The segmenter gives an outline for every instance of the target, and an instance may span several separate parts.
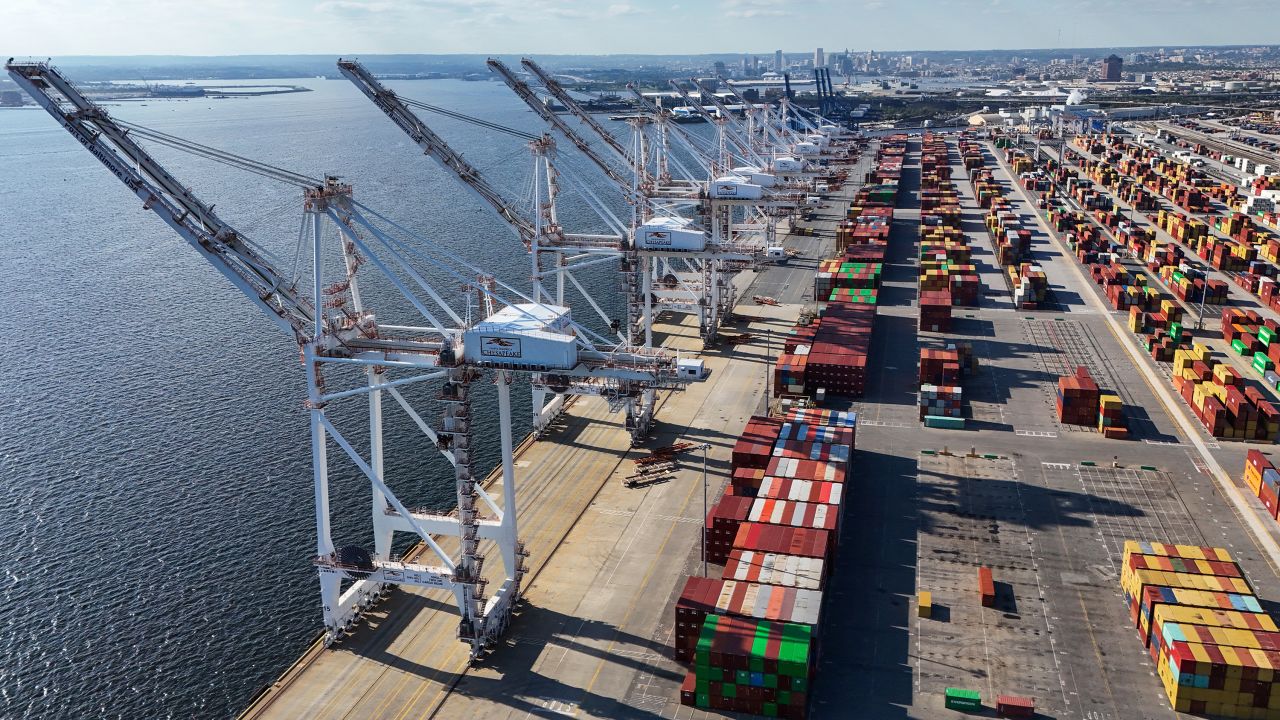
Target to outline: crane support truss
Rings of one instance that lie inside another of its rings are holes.
[[[505,631],[520,596],[526,554],[516,532],[518,515],[509,387],[516,372],[531,373],[534,385],[557,392],[603,395],[612,402],[627,402],[658,389],[678,389],[682,383],[675,356],[647,348],[590,340],[591,332],[572,324],[575,361],[569,366],[547,366],[467,354],[467,337],[476,325],[455,311],[414,265],[427,261],[471,289],[485,319],[500,305],[534,319],[529,308],[548,309],[541,304],[508,305],[495,293],[495,279],[353,200],[351,187],[332,177],[305,189],[302,239],[309,246],[310,282],[302,288],[278,271],[248,239],[216,215],[129,136],[129,130],[87,99],[49,63],[7,63],[10,76],[156,214],[299,344],[306,376],[315,500],[316,548],[312,560],[319,573],[326,642],[338,641],[395,584],[452,592],[459,610],[458,637],[470,646],[472,660],[480,658]],[[458,509],[450,514],[411,509],[396,495],[385,474],[383,404],[389,397],[438,449],[452,469]],[[369,480],[372,494],[372,554],[360,547],[335,548],[330,532],[329,453],[334,446]],[[473,426],[473,393],[486,377],[492,377],[497,393],[501,501],[478,483],[472,457],[477,443],[493,436]],[[408,305],[398,309],[413,319],[400,324],[380,323],[361,295],[361,279],[388,283]],[[328,411],[331,405],[362,396],[368,398],[367,428],[358,422],[356,431],[369,433],[369,456],[362,455]],[[438,421],[433,427],[400,390],[421,382],[437,384]],[[479,541],[489,539],[497,545],[504,572],[491,594]],[[395,532],[416,534],[424,550],[409,560],[391,556]],[[441,543],[444,536],[456,538],[457,552],[448,552]]]

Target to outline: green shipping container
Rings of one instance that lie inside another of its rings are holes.
[[[965,711],[980,711],[982,708],[980,693],[977,691],[957,688],[947,688],[945,691],[945,707],[949,709]]]
[[[1259,374],[1264,373],[1273,368],[1274,364],[1268,357],[1259,353],[1254,355],[1252,359],[1252,366]]]
[[[1269,327],[1260,327],[1257,333],[1258,338],[1265,346],[1269,346],[1273,339],[1275,334]]]
[[[1237,339],[1232,341],[1231,346],[1234,351],[1239,355],[1243,355],[1247,354],[1247,347],[1242,340]]]
[[[924,419],[925,427],[945,429],[965,429],[965,422],[964,418],[932,415],[926,415]]]

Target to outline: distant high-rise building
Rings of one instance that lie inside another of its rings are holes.
[[[716,61],[713,65],[714,73],[718,76],[722,77],[726,75],[726,66],[724,62],[720,61]]]
[[[781,50],[776,50],[775,53],[774,68],[775,72],[781,73],[784,69],[784,58]]]
[[[823,48],[820,47],[815,50],[813,58],[813,66],[816,68],[824,67],[825,64]]]
[[[1109,82],[1116,82],[1121,80],[1123,59],[1113,54],[1103,59],[1101,67],[1101,80]]]
[[[751,60],[749,56],[743,55],[741,62],[741,73],[744,77],[749,75],[751,72]]]

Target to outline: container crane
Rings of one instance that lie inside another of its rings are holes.
[[[632,208],[632,223],[629,248],[622,264],[623,288],[627,297],[636,299],[628,318],[628,329],[643,332],[645,346],[651,346],[655,300],[664,310],[698,313],[703,341],[712,342],[717,331],[716,293],[704,282],[694,286],[675,273],[664,274],[662,278],[674,278],[677,289],[654,288],[653,283],[660,264],[708,265],[704,258],[734,249],[709,241],[706,235],[687,220],[673,215],[654,217],[656,208],[664,204],[698,206],[707,193],[703,187],[658,188],[649,180],[644,164],[643,135],[638,124],[634,126],[632,152],[617,150],[615,142],[605,141],[615,159],[630,161],[631,180],[623,180],[606,157],[558,116],[550,111],[533,90],[501,61],[491,58],[487,64],[531,110],[572,142],[627,196]],[[572,115],[590,117],[573,101],[565,107]],[[592,119],[584,124],[597,135],[609,133]],[[735,252],[747,262],[754,262],[755,253]],[[705,281],[707,274],[704,267],[693,273]],[[655,257],[665,258],[659,263],[652,262]]]
[[[566,279],[577,288],[606,323],[613,322],[570,271],[616,260],[625,250],[624,235],[567,234],[560,225],[556,208],[559,172],[554,164],[555,142],[549,135],[538,136],[465,116],[400,96],[386,87],[357,61],[339,59],[339,71],[380,109],[430,157],[437,161],[483,201],[514,231],[531,255],[534,298],[565,306]],[[532,217],[511,203],[417,114],[411,107],[419,107],[439,111],[517,136],[528,142],[534,159]],[[563,407],[565,396],[557,393],[548,403],[544,386],[534,384],[532,414],[535,432],[543,432]],[[542,286],[548,275],[556,279],[556,293],[554,299]],[[638,428],[647,424],[636,421],[635,409],[628,407],[627,427]],[[549,271],[542,257],[544,253],[552,255],[552,267]],[[590,195],[586,200],[595,207],[600,199]],[[607,212],[607,208],[600,204],[597,212]]]
[[[48,62],[9,62],[5,66],[11,78],[144,203],[298,344],[307,379],[317,540],[313,562],[319,573],[326,644],[340,639],[394,584],[452,592],[460,614],[458,634],[476,662],[504,632],[520,597],[526,553],[517,533],[517,503],[511,421],[510,385],[515,373],[527,373],[559,391],[602,395],[613,401],[683,384],[675,355],[603,340],[573,321],[570,308],[526,299],[485,272],[353,199],[352,187],[333,176],[318,180],[116,120],[85,97]],[[246,235],[222,220],[132,138],[137,135],[302,187],[304,216],[298,251],[309,250],[309,283],[282,272]],[[384,477],[383,401],[391,397],[452,466],[458,507],[453,515],[411,510],[397,496]],[[336,444],[372,484],[373,553],[359,546],[335,547],[330,533],[329,445]],[[471,408],[475,386],[490,373],[496,387],[501,458],[502,506],[476,480],[472,452],[477,442]],[[362,455],[338,427],[328,407],[359,396],[368,398],[369,456]],[[392,324],[373,312],[361,291],[366,281],[389,284],[411,324]],[[399,390],[415,383],[438,383],[439,422],[433,428]],[[425,263],[467,287],[467,309],[460,314],[417,268]],[[498,590],[488,595],[479,541],[494,541],[505,571]],[[430,563],[390,555],[395,532],[416,533]],[[456,536],[459,546],[456,556],[443,550],[436,537]],[[498,285],[526,302],[507,303],[497,292]],[[480,320],[472,320],[473,296]],[[353,377],[343,367],[363,372]]]

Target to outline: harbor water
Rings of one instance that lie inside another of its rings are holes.
[[[0,355],[0,551],[5,575],[0,581],[0,718],[211,718],[232,716],[294,659],[320,628],[318,583],[310,560],[315,550],[314,512],[304,380],[296,346],[40,109],[0,110],[0,272],[6,309],[0,320],[5,352]],[[316,177],[334,173],[354,184],[357,199],[527,292],[529,260],[506,225],[419,150],[346,80],[287,80],[314,91],[257,98],[117,102],[108,110],[125,120]],[[291,261],[301,219],[301,190],[158,147],[154,151],[185,184],[246,235]],[[453,507],[453,471],[403,414],[387,410],[387,481],[410,507]],[[438,80],[388,83],[408,96],[530,131],[543,132],[540,122],[500,83]],[[474,164],[518,197],[531,175],[532,160],[522,141],[451,120],[428,120]],[[369,482],[335,448],[330,451],[335,544],[368,544]],[[618,313],[616,272],[604,265],[579,276],[611,313]],[[604,227],[569,203],[561,217],[570,230],[600,232]],[[482,382],[477,414],[478,438],[493,424],[492,388]],[[517,438],[528,431],[529,400],[527,391],[514,393]],[[484,472],[497,461],[496,442],[483,442],[477,467]],[[337,418],[359,424],[364,406],[357,400]]]

